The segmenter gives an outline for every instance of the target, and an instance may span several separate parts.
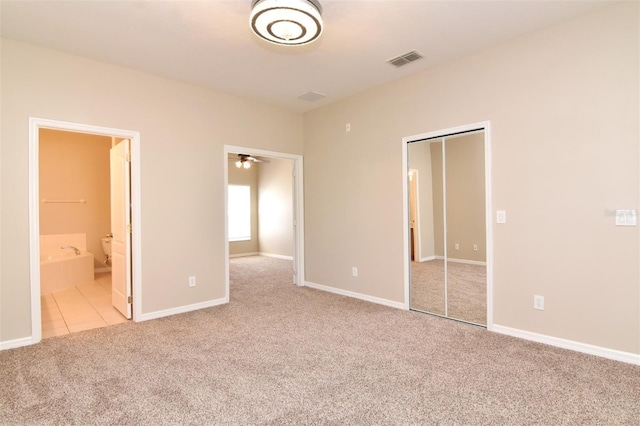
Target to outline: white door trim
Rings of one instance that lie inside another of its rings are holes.
[[[42,339],[40,289],[39,207],[39,130],[42,128],[125,138],[131,140],[131,168],[132,250],[132,281],[134,306],[133,313],[133,320],[138,321],[142,314],[141,238],[140,158],[140,132],[113,128],[39,118],[29,117],[29,227],[30,249],[30,279],[31,301],[31,344],[39,343]]]
[[[292,160],[294,165],[294,174],[293,178],[294,184],[294,219],[296,222],[294,240],[294,257],[296,276],[296,285],[303,286],[305,282],[304,255],[304,200],[303,196],[304,192],[303,179],[303,157],[300,155],[283,153],[239,146],[224,145],[224,203],[225,225],[225,297],[227,304],[229,300],[229,249],[227,205],[228,201],[228,196],[227,192],[228,184],[228,158],[229,154],[247,153],[258,156],[279,159]]]
[[[493,237],[491,164],[491,141],[490,120],[476,123],[409,136],[402,138],[402,157],[403,185],[403,226],[404,280],[404,309],[410,309],[410,260],[409,247],[408,182],[408,144],[419,140],[450,136],[458,133],[469,132],[475,130],[484,130],[485,176],[485,199],[486,221],[487,291],[487,330],[493,331]]]

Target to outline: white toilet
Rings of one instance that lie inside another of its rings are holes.
[[[107,257],[104,263],[107,264],[111,259],[111,242],[112,238],[110,237],[106,237],[101,239],[102,248],[104,253]]]

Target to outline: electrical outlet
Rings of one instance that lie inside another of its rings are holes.
[[[473,251],[478,251],[478,246],[479,245],[475,244],[473,246]]]
[[[459,250],[460,246],[459,247],[459,243],[455,243],[454,245],[454,249],[457,250]]]
[[[544,296],[536,295],[534,295],[534,309],[539,310],[544,310]]]
[[[188,279],[189,288],[190,287],[195,287],[196,285],[196,277],[194,276],[190,276]]]
[[[351,125],[350,123],[346,123],[346,124],[345,128],[347,133],[351,131]]]
[[[352,275],[353,277],[357,277],[358,275],[358,268],[356,267],[352,267]]]

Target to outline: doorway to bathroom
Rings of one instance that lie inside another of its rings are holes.
[[[140,314],[140,219],[139,132],[41,119],[30,118],[30,157],[29,162],[30,184],[30,239],[32,330],[33,340],[116,324],[138,318]]]

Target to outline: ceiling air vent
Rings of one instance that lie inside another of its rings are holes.
[[[409,63],[417,60],[423,58],[421,54],[414,50],[409,52],[395,58],[388,60],[387,62],[397,67],[399,67]]]
[[[309,91],[297,97],[300,99],[312,102],[322,99],[326,97],[326,95],[319,93],[311,91]]]

